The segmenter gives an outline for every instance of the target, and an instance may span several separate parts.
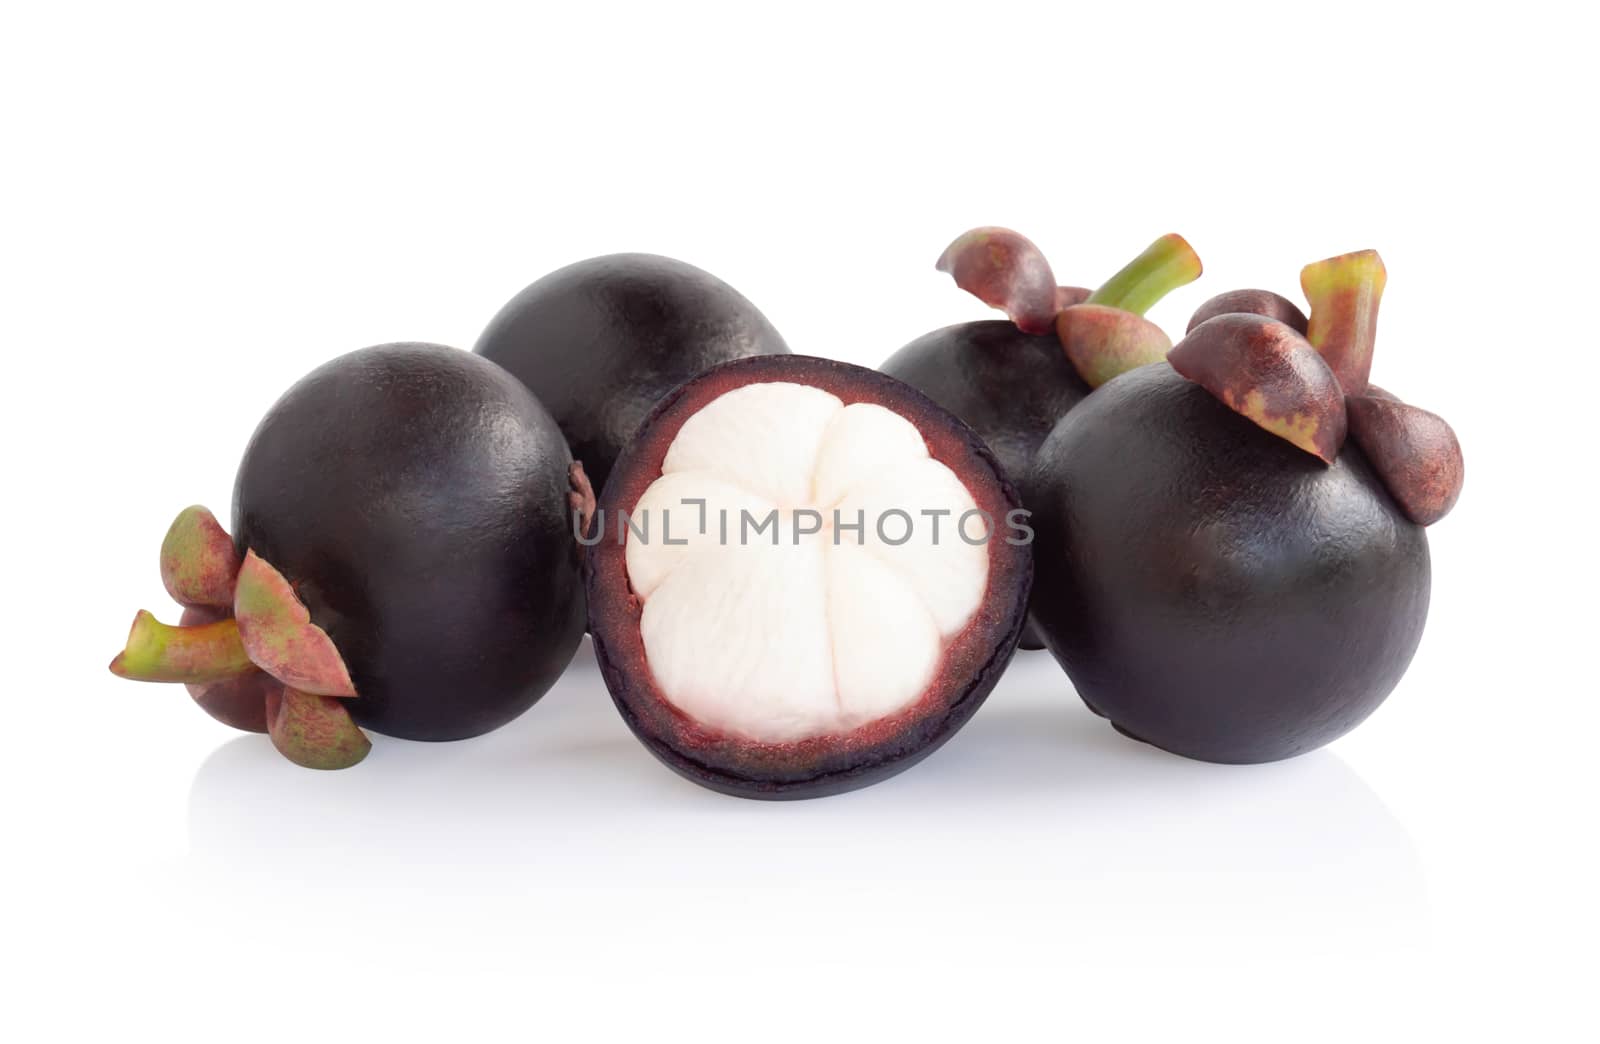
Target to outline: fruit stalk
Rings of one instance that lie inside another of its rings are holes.
[[[1159,238],[1091,294],[1087,303],[1105,305],[1141,315],[1170,292],[1197,279],[1202,274],[1202,265],[1199,257],[1183,237],[1174,232]]]
[[[1386,273],[1382,260],[1375,250],[1362,250],[1306,265],[1301,274],[1301,285],[1311,308],[1307,338],[1322,355],[1338,378],[1347,395],[1356,396],[1364,394],[1368,387],[1379,306],[1386,282]]]
[[[255,666],[246,653],[236,622],[232,618],[197,626],[176,626],[160,623],[151,613],[141,610],[137,615],[130,631],[124,651],[116,656],[109,666],[113,674],[136,681],[206,684],[241,676],[254,670]]]

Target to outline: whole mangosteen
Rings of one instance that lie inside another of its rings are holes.
[[[295,384],[267,413],[249,442],[235,480],[232,539],[205,508],[188,508],[172,524],[161,553],[163,581],[186,612],[176,628],[141,612],[113,672],[136,680],[184,682],[207,712],[236,727],[267,732],[286,757],[307,767],[338,768],[359,762],[371,745],[358,726],[410,740],[454,740],[488,732],[522,713],[550,687],[572,656],[583,630],[581,561],[572,514],[592,510],[592,496],[553,420],[519,381],[484,358],[435,344],[391,344],[353,352],[326,364]]]
[[[1423,526],[1443,516],[1460,490],[1460,448],[1442,420],[1368,387],[1367,378],[1384,268],[1369,250],[1309,265],[1301,278],[1312,306],[1308,337],[1264,310],[1215,309],[1172,350],[1169,364],[1143,367],[1109,382],[1059,423],[1038,452],[1030,487],[1037,580],[1033,614],[1048,647],[1069,674],[1085,702],[1126,734],[1182,755],[1215,762],[1254,763],[1290,757],[1322,746],[1353,728],[1373,712],[1400,680],[1421,638],[1429,601],[1430,561]]]
[[[625,253],[586,259],[550,273],[522,290],[497,313],[480,336],[474,351],[504,367],[530,388],[555,419],[597,491],[605,485],[615,459],[662,396],[681,383],[716,364],[747,356],[788,353],[783,339],[752,303],[722,280],[688,263],[653,254]]]
[[[1011,316],[1009,320],[988,320],[947,326],[914,340],[891,356],[879,369],[920,390],[973,428],[993,452],[1028,503],[1027,483],[1037,451],[1057,422],[1100,384],[1124,369],[1159,361],[1172,344],[1163,332],[1141,315],[1167,293],[1199,277],[1202,263],[1187,242],[1175,234],[1161,237],[1096,291],[1058,285],[1044,254],[1028,239],[1009,229],[990,227],[971,230],[950,243],[936,267],[951,274],[959,286]],[[1026,650],[1044,647],[1030,623],[1019,644]]]

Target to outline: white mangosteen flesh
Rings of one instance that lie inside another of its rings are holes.
[[[911,421],[877,404],[844,402],[828,392],[795,382],[752,383],[724,393],[683,423],[666,453],[661,474],[646,490],[626,520],[603,520],[626,538],[625,559],[630,585],[642,605],[640,629],[649,668],[662,697],[701,726],[761,743],[784,743],[851,731],[909,708],[930,688],[948,644],[969,624],[986,595],[994,521],[979,513],[972,494],[948,466],[931,458],[925,441]]]

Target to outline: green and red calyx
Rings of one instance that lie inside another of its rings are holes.
[[[1347,432],[1345,396],[1332,371],[1308,341],[1285,323],[1259,315],[1233,312],[1203,322],[1170,352],[1169,362],[1179,374],[1200,385],[1226,405],[1268,431],[1329,463],[1336,459]]]
[[[1025,332],[1042,333],[1054,328],[1068,358],[1085,382],[1094,388],[1129,370],[1163,360],[1172,343],[1163,331],[1142,314],[1171,291],[1196,279],[1203,269],[1199,258],[1181,235],[1164,235],[1092,293],[1079,287],[1058,286],[1042,253],[1025,237],[1006,229],[981,227],[956,238],[941,257],[937,268],[952,274],[959,286],[1005,312]]]
[[[1028,333],[1044,333],[1050,331],[1057,312],[1057,285],[1048,262],[1038,247],[1019,233],[1001,227],[981,227],[964,233],[951,243],[939,258],[936,267],[952,276],[957,285],[991,306],[1003,310],[1019,328]]]
[[[371,745],[340,700],[357,696],[346,665],[329,636],[317,626],[285,577],[252,551],[241,557],[212,514],[203,507],[190,507],[178,515],[161,546],[161,574],[167,590],[186,610],[184,625],[166,625],[144,610],[138,613],[124,649],[110,664],[113,674],[136,681],[187,683],[208,710],[229,705],[231,713],[219,716],[248,729],[263,721],[275,746],[292,762],[308,767],[328,769],[350,767],[364,758]],[[261,715],[244,712],[243,702],[265,700]]]
[[[1331,464],[1348,433],[1355,440],[1408,519],[1424,527],[1444,517],[1458,498],[1465,474],[1459,443],[1446,421],[1369,384],[1378,312],[1388,276],[1378,252],[1366,249],[1316,262],[1302,269],[1301,284],[1311,308],[1304,337],[1289,321],[1299,313],[1286,301],[1264,291],[1243,291],[1206,302],[1187,336],[1168,356],[1174,368],[1257,425]]]

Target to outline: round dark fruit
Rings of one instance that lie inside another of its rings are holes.
[[[1027,533],[1016,495],[984,441],[958,419],[907,385],[872,370],[807,356],[773,355],[728,362],[688,382],[663,400],[616,463],[589,534],[589,624],[602,674],[624,719],[652,753],[681,775],[718,791],[754,798],[797,798],[839,793],[886,778],[930,754],[970,718],[1008,664],[1023,623],[1031,573]]]
[[[985,442],[1026,499],[1026,482],[1036,452],[1057,421],[1092,392],[1065,356],[1055,334],[1027,334],[1007,320],[987,320],[949,326],[920,337],[893,354],[881,367],[881,371],[914,387],[968,424]]]
[[[1421,638],[1428,605],[1430,569],[1426,534],[1403,513],[1357,445],[1347,442],[1330,465],[1272,433],[1164,364],[1137,369],[1105,385],[1061,421],[1038,452],[1029,488],[1037,577],[1034,617],[1049,649],[1070,675],[1085,703],[1130,735],[1186,757],[1233,764],[1272,761],[1316,749],[1352,729],[1376,709],[1401,678]]]
[[[175,627],[141,610],[110,670],[131,680],[184,683],[201,708],[232,727],[267,733],[275,747],[295,764],[318,769],[346,768],[363,760],[372,746],[360,726],[412,740],[451,740],[485,733],[519,715],[545,692],[570,660],[583,630],[580,534],[593,511],[593,494],[553,420],[519,381],[482,357],[432,344],[390,344],[350,353],[315,370],[284,394],[261,421],[244,454],[234,486],[233,538],[203,506],[182,510],[161,545],[163,585],[185,611]]]
[[[711,366],[736,358],[788,352],[783,339],[752,303],[723,281],[692,265],[662,256],[633,253],[596,257],[567,266],[536,281],[509,301],[482,332],[475,350],[522,379],[554,417],[597,491],[604,486],[615,459],[663,394]]]
[[[233,530],[239,552],[251,551],[280,571],[346,661],[358,696],[346,702],[355,721],[384,734],[415,740],[456,740],[488,732],[520,715],[548,689],[571,659],[583,630],[580,563],[568,506],[570,454],[553,420],[520,382],[479,356],[432,344],[393,344],[346,354],[314,371],[291,388],[265,415],[244,453],[233,493]]]

